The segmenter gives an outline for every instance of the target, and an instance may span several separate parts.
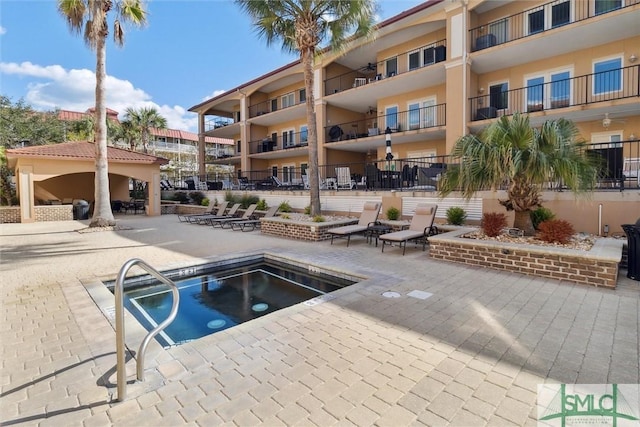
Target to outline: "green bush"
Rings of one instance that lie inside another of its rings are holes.
[[[257,204],[256,210],[261,210],[263,211],[268,210],[269,207],[265,199],[261,199]]]
[[[201,202],[202,206],[208,206],[210,205],[210,201],[207,197],[203,198]]]
[[[454,206],[449,208],[446,212],[446,216],[448,224],[455,225],[463,225],[465,221],[467,216],[466,212],[463,208]]]
[[[289,220],[287,219],[291,219],[290,215],[285,213],[286,214],[281,214],[279,217],[279,218]]]
[[[400,216],[400,210],[394,207],[391,207],[387,209],[386,214],[386,218],[389,220],[398,220]]]
[[[543,207],[540,207],[530,212],[530,215],[533,226],[536,230],[539,230],[539,225],[543,222],[554,219],[556,217],[551,210]]]
[[[311,207],[312,206],[308,205],[304,208],[304,214],[306,215],[310,215],[311,211]]]
[[[244,209],[248,208],[249,206],[253,204],[257,204],[260,200],[258,196],[254,195],[247,194],[243,194],[240,199],[240,201],[236,201],[236,203],[241,203],[241,207]]]
[[[238,203],[239,201],[239,197],[236,197],[233,193],[232,191],[228,190],[225,193],[225,201],[226,201],[232,204],[233,203]]]
[[[186,192],[180,191],[174,193],[173,198],[174,201],[177,201],[184,204],[185,202],[186,204],[189,200],[189,197]]]
[[[313,222],[325,222],[325,218],[321,215],[317,215],[313,217]]]
[[[284,201],[280,203],[279,208],[279,212],[288,213],[292,212],[293,210],[288,201]]]
[[[205,198],[205,194],[203,192],[199,191],[194,191],[189,193],[189,197],[193,202],[193,203],[197,205],[201,205],[202,204],[202,200]]]

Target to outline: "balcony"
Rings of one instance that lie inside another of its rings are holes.
[[[469,30],[472,52],[481,50],[545,32],[557,28],[603,15],[638,4],[640,0],[597,0],[593,1],[571,0],[556,0],[495,21],[490,22]]]
[[[302,132],[286,132],[279,135],[274,135],[257,140],[251,141],[249,143],[249,153],[252,154],[267,153],[293,149],[307,146],[308,131]]]
[[[446,104],[439,104],[401,112],[378,116],[373,123],[371,119],[366,119],[342,123],[325,127],[325,142],[330,143],[344,141],[361,139],[383,135],[388,126],[392,132],[416,131],[422,129],[434,128],[446,125]]]
[[[400,54],[394,57],[386,59],[377,63],[370,63],[356,70],[345,73],[338,76],[324,80],[324,95],[327,96],[347,90],[357,88],[402,74],[432,65],[446,60],[446,40],[441,40]]]
[[[306,99],[305,90],[303,87],[292,92],[257,103],[249,106],[249,118],[254,118],[278,111],[285,110],[305,103]]]
[[[635,104],[640,93],[640,64],[627,67],[570,78],[557,80],[506,91],[478,96],[470,99],[472,121],[477,121],[495,118],[499,116],[512,115],[516,112],[524,112],[531,113],[599,103],[609,101],[629,99]],[[567,118],[572,118],[564,113]]]

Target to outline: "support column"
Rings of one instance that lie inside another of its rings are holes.
[[[205,154],[206,150],[205,133],[205,124],[204,113],[199,113],[198,116],[198,174],[200,180],[206,181],[206,175]]]
[[[35,208],[33,180],[33,166],[22,166],[18,172],[18,187],[20,206],[21,223],[28,223],[35,222]]]
[[[149,197],[149,203],[146,214],[150,216],[156,216],[161,214],[161,202],[160,183],[160,174],[153,172],[150,180],[147,184],[150,186]]]

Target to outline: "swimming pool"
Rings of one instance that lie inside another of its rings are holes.
[[[237,263],[221,267],[197,268],[185,269],[167,274],[176,284],[180,293],[180,304],[176,319],[156,337],[163,346],[171,346],[193,340],[229,328],[301,302],[307,301],[353,284],[354,280],[317,271],[310,267],[305,270],[301,267],[265,259]],[[137,279],[125,283],[125,308],[149,331],[169,316],[173,300],[171,292],[167,286],[152,280]],[[185,271],[195,274],[186,275]]]

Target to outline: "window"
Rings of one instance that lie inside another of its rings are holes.
[[[489,91],[489,106],[494,108],[497,110],[508,109],[508,82],[496,84],[490,86]]]
[[[531,112],[545,109],[566,107],[570,106],[572,88],[571,73],[570,69],[558,71],[548,72],[539,76],[529,77],[526,81],[527,90],[526,105],[526,111]]]
[[[307,174],[306,172],[308,168],[308,164],[306,163],[302,163],[300,166],[302,176]]]
[[[395,58],[388,59],[386,62],[386,76],[389,77],[395,76],[397,73],[397,57],[393,57]]]
[[[409,54],[409,70],[413,70],[419,68],[420,68],[420,51],[415,51],[410,53]]]
[[[299,102],[302,103],[306,102],[306,89],[303,89],[299,90]]]
[[[281,97],[281,102],[282,108],[292,107],[295,103],[294,93],[290,93]]]
[[[420,126],[420,103],[411,103],[413,104],[409,104],[408,111],[409,109],[409,129],[414,130],[414,129],[418,129]]]
[[[397,105],[392,107],[388,107],[385,109],[386,119],[386,126],[390,128],[393,131],[398,131],[398,109]]]
[[[276,111],[278,110],[278,106],[277,99],[272,99],[271,102],[271,112]]]
[[[618,9],[622,7],[622,0],[595,0],[595,14],[597,15],[609,12]]]
[[[294,131],[292,130],[286,130],[288,131],[283,131],[282,134],[283,147],[291,147],[295,145],[295,138]]]
[[[306,125],[304,125],[300,127],[300,142],[302,145],[306,145],[308,141],[308,126]]]
[[[278,167],[276,166],[272,166],[272,176],[273,176],[277,177],[278,175]]]
[[[238,154],[241,153],[241,140],[237,140],[236,143],[236,151]]]
[[[436,101],[435,97],[424,101],[410,103],[408,106],[408,124],[410,130],[428,128],[436,125],[436,113],[435,109]]]
[[[531,35],[537,33],[564,25],[571,22],[571,0],[566,0],[566,1],[550,3],[531,10],[528,13],[526,24],[528,28],[527,34]]]
[[[593,92],[594,95],[599,95],[618,91],[622,90],[622,58],[615,58],[594,63]]]
[[[489,24],[489,33],[495,35],[496,44],[502,44],[508,41],[508,19],[502,19],[502,20]]]
[[[294,181],[295,175],[295,166],[292,165],[282,166],[282,181],[286,183],[291,183]]]

